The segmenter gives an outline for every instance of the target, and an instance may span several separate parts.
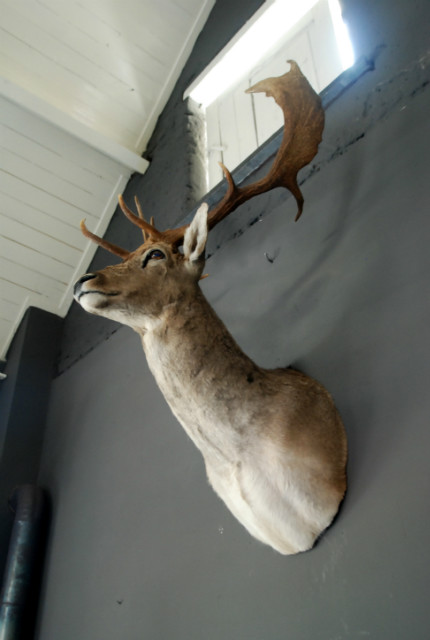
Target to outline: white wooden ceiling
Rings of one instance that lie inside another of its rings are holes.
[[[89,228],[103,236],[116,205],[118,195],[124,188],[133,170],[144,173],[147,163],[141,157],[153,129],[215,0],[0,0],[0,315],[0,358],[5,358],[9,344],[28,306],[33,305],[64,317],[71,303],[73,282],[88,266],[96,247],[79,233],[79,220],[86,217]]]

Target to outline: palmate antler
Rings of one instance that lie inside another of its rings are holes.
[[[284,131],[282,141],[271,168],[267,176],[245,187],[238,187],[226,167],[221,165],[229,187],[224,197],[208,214],[208,228],[211,229],[244,202],[255,196],[281,186],[287,188],[295,197],[298,208],[295,220],[299,220],[303,210],[303,197],[297,182],[297,175],[300,169],[307,165],[317,153],[324,126],[324,113],[320,99],[300,70],[296,62],[289,60],[291,69],[284,75],[263,80],[247,90],[247,93],[265,92],[266,96],[273,97],[284,113]],[[169,229],[162,232],[156,229],[151,218],[151,224],[145,221],[137,198],[135,198],[139,218],[127,207],[121,195],[118,202],[123,212],[129,220],[142,229],[145,243],[149,239],[163,241],[177,247],[182,244],[187,225],[174,229]],[[130,256],[129,252],[91,233],[81,221],[81,229],[84,235],[104,248],[124,259]]]

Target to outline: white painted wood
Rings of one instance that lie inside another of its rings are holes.
[[[81,251],[85,245],[85,240],[80,231],[79,227],[66,221],[58,219],[53,215],[49,215],[45,211],[39,210],[30,204],[27,204],[17,197],[13,197],[3,192],[1,194],[0,209],[1,215],[4,217],[20,223],[22,227],[27,227],[51,237],[56,240],[65,245],[75,249]],[[6,228],[7,222],[1,221],[1,228]]]
[[[24,240],[11,238],[12,233],[9,233],[10,223],[5,233],[0,235],[0,253],[3,258],[12,262],[18,264],[17,260],[28,269],[35,273],[41,274],[60,282],[66,286],[74,266],[66,262],[66,258],[55,258],[50,255],[43,254],[43,246],[38,249],[26,244]]]
[[[81,251],[79,248],[75,248],[63,241],[54,238],[50,235],[46,234],[10,217],[6,217],[0,214],[0,241],[6,239],[13,243],[19,243],[18,249],[26,247],[32,250],[37,254],[43,253],[42,258],[49,257],[63,264],[73,267],[80,257]],[[41,262],[36,254],[36,262]],[[67,237],[64,233],[63,237]]]
[[[182,68],[184,62],[190,54],[197,36],[206,21],[216,0],[203,0],[199,10],[194,16],[192,24],[190,28],[189,34],[183,42],[179,53],[171,69],[156,103],[155,103],[151,113],[140,133],[137,144],[137,149],[144,149],[154,128],[159,115],[166,104],[168,99]]]
[[[106,136],[77,120],[35,95],[30,93],[7,79],[0,77],[0,95],[8,99],[49,123],[54,125],[68,134],[72,135],[77,139],[125,166],[142,173],[147,169],[148,162],[124,146],[120,145],[112,138]],[[8,61],[7,68],[10,74],[11,65]],[[2,59],[0,53],[0,64]]]
[[[221,161],[229,168],[234,168],[256,148],[257,144],[253,105],[251,98],[245,91],[250,85],[249,80],[245,79],[232,91],[226,92],[220,100],[216,100],[206,108],[206,121],[208,140],[208,184],[210,189],[223,179],[223,174],[217,162]]]
[[[19,310],[19,303],[5,298],[2,301],[2,305],[0,311],[0,317],[3,322],[12,323],[16,315]]]
[[[17,125],[12,122],[12,126],[6,125],[0,125],[0,136],[2,147],[10,153],[25,158],[28,162],[48,171],[78,188],[89,193],[90,189],[95,198],[102,198],[106,187],[106,180],[101,176],[96,177],[95,173],[86,171],[77,164],[70,162],[66,153],[61,154],[57,151],[44,146],[47,142],[43,142],[33,140],[21,132],[12,127]]]
[[[73,282],[87,267],[97,247],[80,234],[79,221],[85,217],[90,229],[103,236],[117,204],[117,195],[124,190],[132,171],[143,173],[149,164],[141,155],[195,41],[214,4],[214,0],[93,0],[0,0],[0,248],[0,357],[5,357],[9,343],[28,305],[34,305],[60,315],[67,313],[72,297]]]
[[[13,197],[15,193],[23,202],[37,210],[45,211],[50,215],[61,219],[73,225],[78,226],[81,219],[85,216],[89,218],[94,217],[98,217],[88,208],[80,208],[67,201],[62,201],[61,198],[54,195],[50,192],[41,189],[36,185],[29,182],[26,174],[15,175],[0,171],[0,192]]]
[[[14,2],[11,7],[6,0],[2,15],[2,48],[16,64],[16,70],[37,71],[37,78],[33,85],[36,91],[41,80],[45,86],[45,91],[59,101],[64,101],[62,94],[51,85],[59,83],[67,89],[71,95],[75,95],[77,86],[82,91],[81,104],[89,104],[90,100],[98,99],[99,108],[103,108],[106,95],[114,102],[108,108],[125,109],[131,119],[135,117],[137,123],[139,115],[139,104],[135,95],[126,95],[132,92],[131,74],[115,74],[113,69],[96,63],[85,51],[69,45],[53,31],[49,31],[44,23],[40,23],[40,14],[34,15],[23,2]],[[156,92],[158,83],[154,78],[152,84],[152,91]],[[119,66],[113,59],[113,67]],[[66,106],[66,112],[71,108]]]
[[[254,125],[255,115],[253,102],[250,94],[245,93],[246,89],[250,87],[250,80],[246,79],[239,84],[238,91],[234,91],[234,98],[236,122],[236,128],[239,151],[239,162],[246,158],[255,150],[258,145],[256,130]]]
[[[42,298],[56,298],[63,290],[66,283],[62,280],[57,278],[54,271],[51,276],[26,266],[21,262],[18,261],[18,256],[14,255],[8,255],[5,251],[3,242],[2,253],[0,257],[0,268],[2,275],[2,279],[11,284],[16,284],[26,290],[29,294],[33,293]]]
[[[124,166],[139,171],[144,170],[147,165],[146,160],[140,168],[129,164],[126,158],[114,159],[119,154],[111,155],[98,149],[103,155],[90,153],[83,157],[82,150],[82,142],[87,144],[87,140],[81,140],[75,131],[67,131],[61,124],[38,113],[36,108],[33,109],[31,104],[22,104],[26,99],[21,100],[23,91],[17,87],[5,82],[0,77],[0,101],[2,122],[7,126],[54,152],[60,157],[79,167],[83,170],[92,173],[102,179],[106,176],[113,181],[117,179],[119,163]],[[8,91],[12,95],[5,95]],[[3,89],[5,93],[2,98]]]
[[[223,160],[224,164],[228,167],[236,167],[240,161],[240,157],[236,126],[237,128],[234,100],[234,95],[229,92],[219,104],[218,116],[219,118],[219,129],[220,129]]]
[[[65,314],[72,300],[71,289],[76,276],[86,269],[96,247],[82,236],[79,230],[79,219],[86,217],[91,228],[103,236],[116,205],[117,194],[125,188],[130,172],[104,155],[4,98],[0,98],[0,106],[3,123],[0,128],[0,329],[1,357],[5,357],[8,345],[29,304],[61,315]]]
[[[283,114],[272,98],[268,100],[265,94],[244,95],[244,89],[267,77],[284,75],[288,70],[287,59],[293,59],[298,63],[302,71],[318,93],[343,71],[337,45],[328,0],[319,0],[302,19],[297,22],[285,35],[284,39],[277,42],[255,67],[247,73],[246,77],[208,106],[206,110],[209,150],[209,187],[213,186],[220,180],[220,170],[214,165],[211,141],[218,139],[222,149],[222,160],[231,171],[279,129],[283,126]],[[196,85],[200,77],[208,73],[218,59],[219,55],[189,88],[185,95],[189,94]],[[230,49],[236,38],[221,52],[224,53]],[[243,31],[250,27],[247,23]]]
[[[1,284],[2,298],[1,297],[2,302],[1,309],[3,309],[3,303],[12,305],[16,308],[19,308],[21,306],[23,299],[23,292],[17,287],[16,287],[14,282],[6,279],[6,274],[0,275]],[[32,293],[30,289],[27,293]]]
[[[60,0],[1,0],[2,19],[0,27],[0,75],[93,130],[122,146],[141,155],[157,118],[174,85],[193,44],[213,5],[215,0],[192,0],[189,11],[173,0],[124,0],[121,4],[104,0],[94,0],[90,3]]]
[[[331,14],[328,1],[320,2],[312,10],[313,19],[309,31],[309,36],[310,44],[316,77],[316,82],[320,91],[333,81],[343,70],[343,66],[339,52]]]
[[[218,109],[218,103],[216,102],[211,105],[212,109],[207,109],[206,114],[207,153],[207,173],[208,187],[210,189],[223,179],[223,174],[219,163],[223,161],[222,145],[220,133]]]
[[[66,178],[55,174],[50,167],[39,166],[25,157],[3,147],[1,163],[7,166],[9,172],[16,176],[23,176],[28,184],[41,191],[47,193],[49,192],[56,200],[66,201],[78,210],[82,211],[86,215],[93,215],[93,211],[98,209],[102,202],[101,197],[97,198],[91,191],[74,184]]]
[[[219,109],[220,125],[222,144],[225,149],[224,153],[224,164],[228,167],[235,167],[256,148],[257,142],[255,134],[253,108],[252,101],[249,95],[244,92],[249,86],[249,81],[245,80],[240,83],[234,92],[229,92],[221,102]]]

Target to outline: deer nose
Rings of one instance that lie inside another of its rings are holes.
[[[78,300],[80,295],[83,283],[96,277],[96,274],[91,273],[87,273],[80,277],[76,282],[74,286],[74,297],[77,301]]]

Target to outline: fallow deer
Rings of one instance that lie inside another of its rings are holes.
[[[346,439],[342,422],[330,395],[318,382],[292,368],[269,370],[261,368],[243,353],[203,295],[198,284],[204,265],[204,253],[208,231],[246,199],[277,186],[286,186],[294,195],[301,215],[303,199],[297,184],[297,172],[315,156],[321,139],[324,117],[320,101],[295,63],[291,61],[291,70],[283,76],[263,81],[248,91],[264,91],[273,96],[284,111],[285,125],[282,143],[268,177],[246,187],[238,188],[227,169],[223,168],[229,186],[225,198],[209,213],[205,204],[200,207],[190,225],[162,231],[146,221],[136,200],[139,217],[133,214],[120,195],[119,200],[123,213],[143,231],[144,243],[135,251],[129,252],[91,233],[82,220],[81,227],[85,236],[122,258],[122,263],[82,276],[75,286],[75,298],[86,311],[112,319],[129,326],[140,335],[149,366],[172,411],[203,455],[209,482],[231,511],[253,536],[283,554],[293,554],[310,549],[320,534],[333,520],[346,489]]]

